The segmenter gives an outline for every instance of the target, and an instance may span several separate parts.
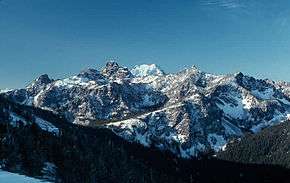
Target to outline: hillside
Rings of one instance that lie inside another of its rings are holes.
[[[218,158],[230,161],[246,163],[267,164],[279,165],[285,167],[290,168],[290,158],[289,154],[290,150],[290,123],[288,120],[287,122],[263,130],[259,133],[255,134],[249,134],[240,140],[236,140],[228,144],[225,151],[219,153]]]

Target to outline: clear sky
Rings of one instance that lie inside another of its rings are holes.
[[[116,59],[121,64],[129,67],[143,63],[156,63],[167,72],[175,72],[187,66],[195,65],[205,71],[213,73],[230,73],[240,71],[261,78],[267,78],[290,81],[290,0],[284,0],[149,0],[0,0],[0,88],[22,87],[39,75],[45,73],[54,78],[61,78],[77,73],[83,68],[92,67],[101,68],[107,59]]]

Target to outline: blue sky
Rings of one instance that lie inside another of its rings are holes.
[[[22,87],[40,74],[46,73],[55,78],[61,78],[77,73],[83,68],[92,67],[99,68],[103,66],[107,59],[116,59],[121,64],[129,67],[143,63],[156,63],[167,72],[175,72],[187,66],[195,65],[205,71],[213,73],[230,73],[240,71],[261,78],[267,78],[290,81],[290,28],[290,1],[284,0],[180,0],[113,0],[1,0],[0,8],[0,88],[9,88]]]

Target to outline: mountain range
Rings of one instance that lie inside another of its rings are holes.
[[[99,70],[91,68],[82,71],[78,74],[64,79],[53,79],[45,74],[32,81],[26,88],[0,91],[3,102],[8,103],[14,107],[3,107],[2,121],[6,121],[13,129],[22,128],[28,124],[37,126],[36,128],[49,134],[50,138],[62,137],[68,128],[70,139],[75,133],[74,143],[90,146],[88,141],[81,142],[81,138],[94,140],[94,145],[103,140],[100,134],[115,138],[119,137],[118,142],[124,144],[124,149],[132,143],[139,148],[152,149],[170,154],[169,157],[184,158],[191,162],[204,157],[214,157],[220,159],[224,165],[223,161],[249,164],[254,163],[263,165],[280,165],[284,167],[290,167],[290,160],[287,156],[289,137],[290,101],[290,84],[286,82],[278,82],[267,79],[259,79],[240,73],[221,75],[215,75],[201,71],[195,66],[176,73],[167,73],[154,64],[149,65],[143,64],[130,69],[122,66],[115,62],[109,62]],[[51,165],[47,154],[41,162],[41,166],[48,162],[46,169],[62,166],[54,160]],[[2,164],[15,171],[22,168],[8,166],[3,159]],[[188,182],[189,178],[197,175],[187,174],[182,181]],[[94,153],[94,148],[89,150],[79,151],[85,153]],[[66,169],[62,168],[62,176],[68,176]],[[165,172],[162,180],[166,181],[169,172]],[[145,183],[152,180],[145,181],[146,174],[142,174]],[[124,150],[126,158],[128,157],[128,150]],[[33,176],[39,175],[32,172],[27,172]],[[145,162],[144,167],[152,167]],[[134,162],[130,162],[129,165],[136,166]],[[59,180],[66,180],[68,177],[63,177]],[[41,167],[36,170],[41,174]],[[99,133],[98,138],[92,134]],[[175,166],[181,168],[182,163]],[[77,128],[84,129],[78,132]],[[2,158],[8,157],[5,153]],[[85,172],[80,177],[85,177]],[[154,169],[153,172],[160,172]],[[284,161],[279,158],[284,157]],[[144,171],[139,167],[139,171]],[[254,175],[245,173],[245,175]]]
[[[137,142],[147,146],[152,146],[171,151],[179,156],[188,158],[197,156],[198,154],[212,150],[218,152],[225,149],[227,144],[232,140],[243,137],[247,133],[257,133],[263,129],[288,120],[290,112],[290,84],[283,82],[275,82],[267,79],[261,80],[239,73],[224,75],[215,75],[203,72],[193,67],[174,74],[167,74],[155,65],[141,65],[130,69],[121,66],[115,62],[109,62],[100,71],[93,69],[87,69],[74,76],[63,79],[51,79],[46,75],[42,75],[25,88],[13,90],[3,93],[12,100],[18,103],[51,111],[64,116],[71,123],[89,126],[105,126],[127,140]]]

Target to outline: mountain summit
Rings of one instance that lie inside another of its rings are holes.
[[[159,68],[159,67],[154,64],[141,64],[143,65],[138,65],[134,67],[131,71],[132,74],[137,77],[156,76],[160,76],[165,75],[164,71]]]
[[[105,67],[103,68],[101,73],[105,76],[110,79],[119,79],[123,80],[124,79],[128,79],[132,77],[132,75],[128,68],[119,66],[119,64],[115,62],[109,61],[111,62],[107,62]]]

